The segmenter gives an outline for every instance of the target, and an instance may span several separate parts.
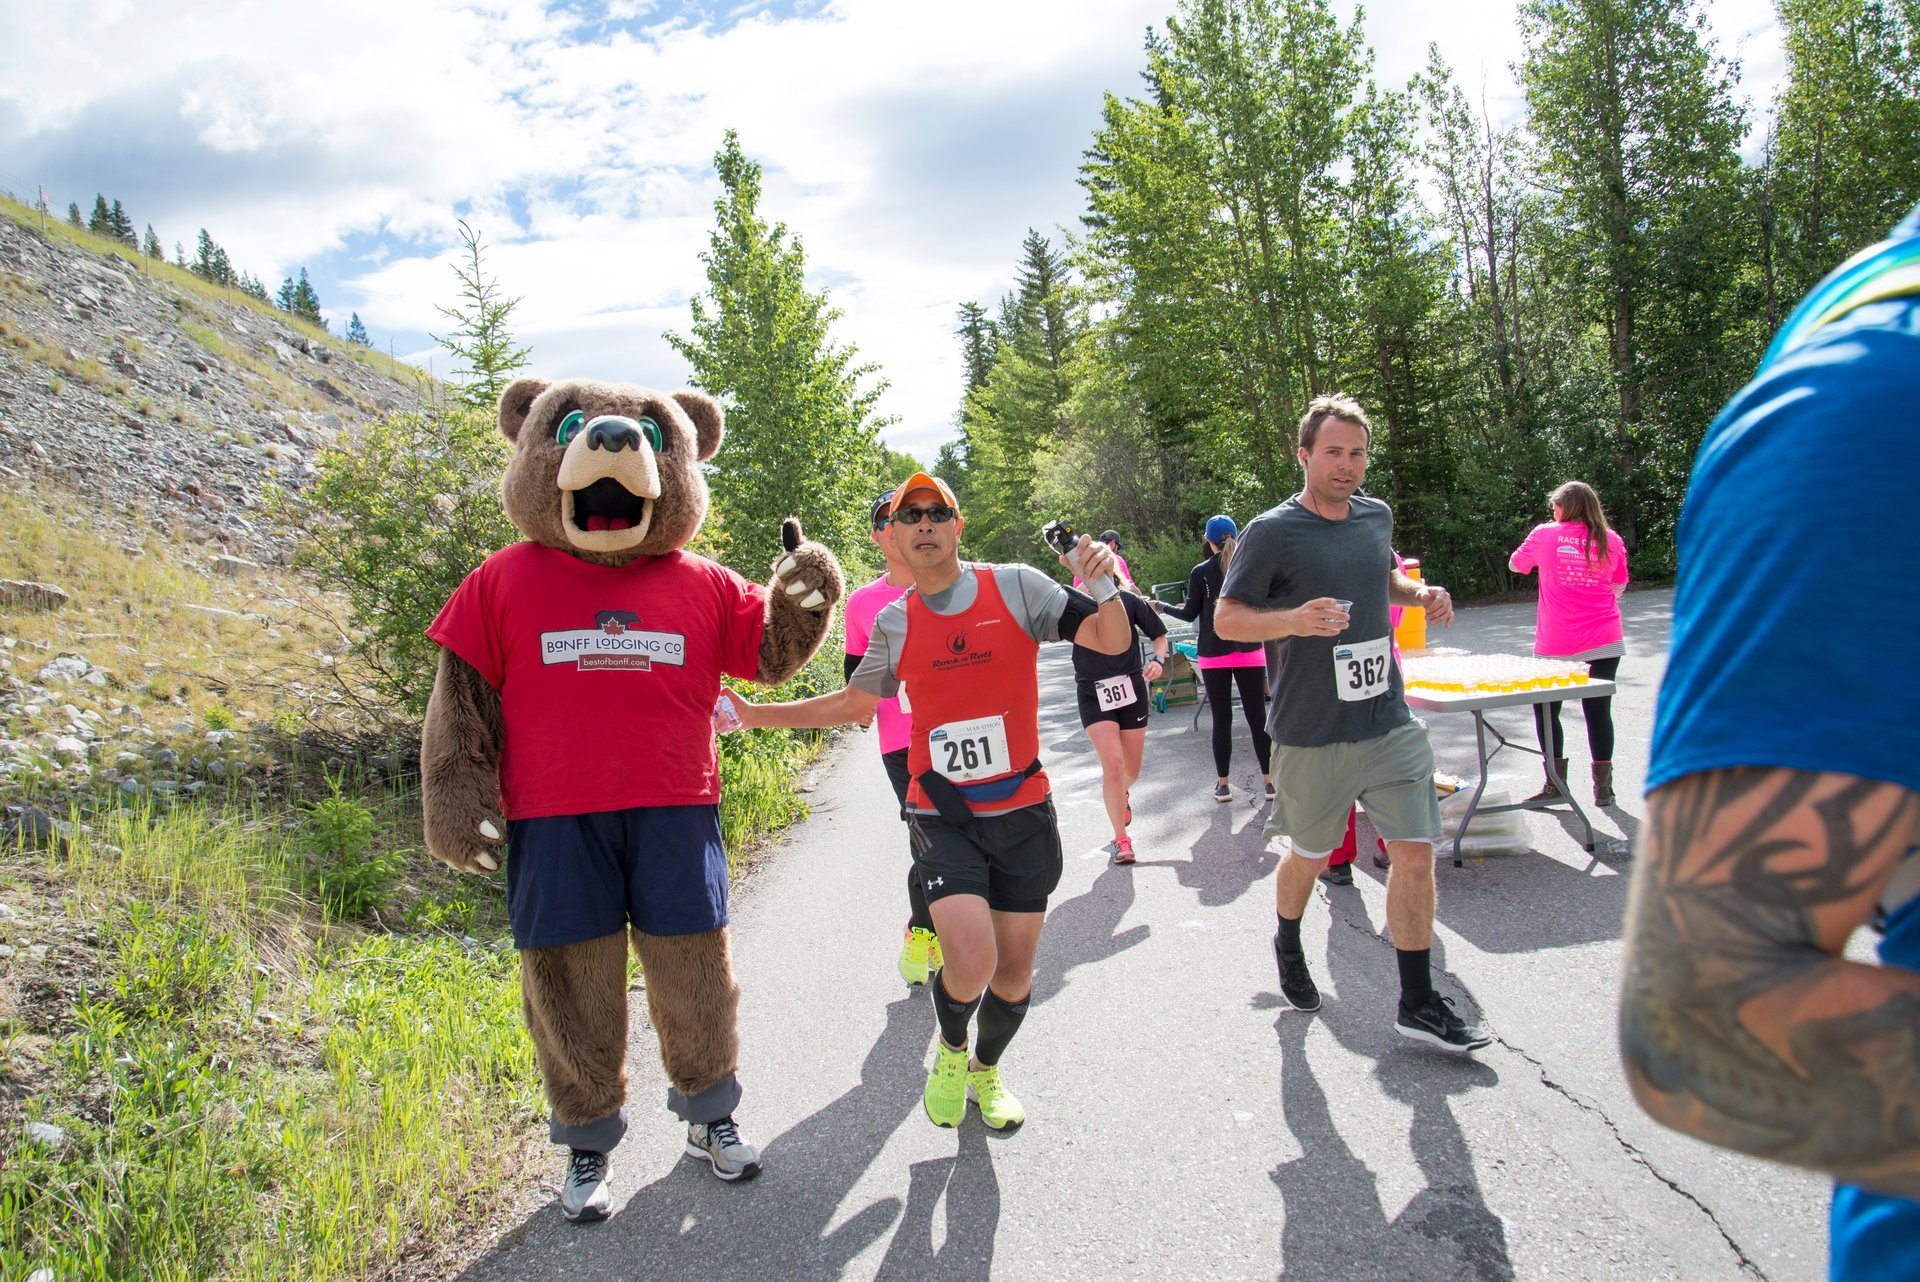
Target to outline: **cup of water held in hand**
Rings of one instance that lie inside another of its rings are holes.
[[[723,692],[717,699],[713,712],[713,718],[716,731],[723,734],[743,729],[743,724],[729,695]]]
[[[1348,626],[1350,626],[1350,620],[1353,603],[1351,600],[1335,599],[1334,604],[1348,618]]]

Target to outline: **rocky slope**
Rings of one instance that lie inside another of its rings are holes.
[[[0,208],[0,555],[19,578],[0,572],[0,794],[12,815],[0,828],[49,839],[46,815],[18,802],[25,795],[57,813],[58,794],[102,791],[164,795],[253,782],[276,769],[260,742],[271,719],[281,740],[312,728],[343,698],[326,677],[344,642],[313,591],[288,566],[301,537],[297,499],[324,447],[353,443],[385,413],[422,407],[428,384],[410,368],[164,269],[150,275],[137,263],[22,224]],[[292,505],[274,506],[272,492],[294,495]]]
[[[89,503],[99,519],[146,524],[202,547],[207,564],[222,552],[270,562],[284,562],[299,532],[275,528],[260,509],[268,485],[297,490],[314,472],[314,454],[388,412],[420,406],[429,389],[423,377],[376,354],[214,290],[196,288],[169,270],[149,274],[121,255],[97,253],[0,216],[0,486],[67,491]]]

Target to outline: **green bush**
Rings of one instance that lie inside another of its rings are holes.
[[[498,488],[512,449],[488,411],[443,408],[426,413],[396,413],[373,425],[362,440],[320,454],[320,475],[305,494],[320,518],[309,522],[310,540],[301,557],[325,585],[345,595],[354,632],[353,649],[365,663],[378,698],[415,718],[424,714],[438,660],[438,647],[424,632],[465,576],[488,555],[520,537],[503,510]]]
[[[374,818],[368,807],[356,799],[341,795],[336,780],[333,794],[307,806],[303,841],[309,857],[311,881],[328,913],[338,918],[357,918],[386,903],[404,870],[403,851],[369,851],[374,831]]]

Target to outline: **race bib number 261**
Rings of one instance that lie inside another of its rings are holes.
[[[929,746],[934,770],[951,780],[960,783],[1004,775],[1012,769],[1003,718],[993,716],[970,721],[944,724],[929,733]]]
[[[1387,693],[1390,687],[1389,674],[1392,661],[1390,637],[1381,637],[1371,641],[1334,646],[1333,663],[1337,694],[1342,701],[1363,701]]]

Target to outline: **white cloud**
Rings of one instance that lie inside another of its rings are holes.
[[[453,301],[458,217],[480,229],[503,292],[524,299],[514,321],[539,370],[680,384],[687,371],[659,333],[687,327],[686,299],[705,285],[700,262],[717,187],[707,165],[729,126],[765,169],[764,212],[803,235],[813,276],[846,313],[838,334],[884,368],[892,443],[929,457],[948,432],[962,377],[952,325],[961,300],[994,301],[1007,289],[1024,232],[1075,223],[1083,202],[1074,178],[1106,92],[1137,94],[1145,28],[1163,26],[1170,0],[977,0],[972,4],[844,0],[791,17],[750,5],[736,23],[667,18],[653,0],[617,0],[590,16],[528,0],[337,0],[327,5],[233,5],[230,0],[122,0],[85,7],[0,0],[0,122],[12,123],[27,181],[65,180],[59,203],[106,190],[172,242],[209,227],[237,262],[273,282],[308,263],[329,311],[416,344],[445,325],[433,305]],[[1383,84],[1404,83],[1437,38],[1462,84],[1505,117],[1520,105],[1508,67],[1521,53],[1511,0],[1459,0],[1442,11],[1406,0],[1369,5],[1366,24]],[[1724,52],[1747,55],[1747,88],[1779,78],[1769,0],[1716,0],[1711,15]]]

